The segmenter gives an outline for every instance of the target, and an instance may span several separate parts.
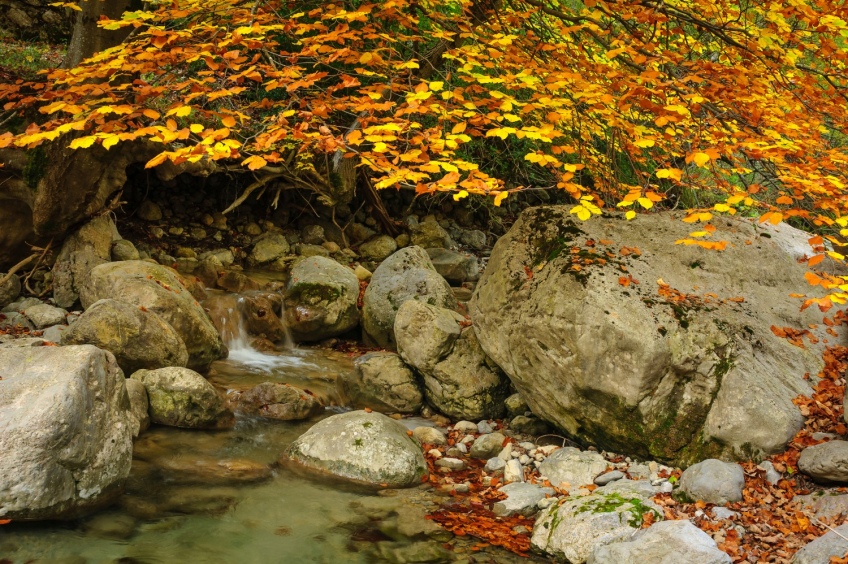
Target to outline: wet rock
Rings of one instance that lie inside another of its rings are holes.
[[[360,408],[367,408],[386,413],[415,413],[421,408],[423,400],[422,390],[413,372],[403,362],[397,354],[386,352],[372,352],[357,358],[354,362],[354,370],[348,374],[340,376],[336,381],[340,395],[349,399],[349,405]]]
[[[842,558],[848,550],[848,524],[843,524],[831,530],[822,536],[810,542],[795,554],[792,560],[792,564],[827,564],[831,561],[831,557]]]
[[[576,488],[594,483],[595,478],[606,471],[608,464],[601,454],[593,451],[584,451],[571,447],[565,447],[555,451],[543,461],[538,471],[554,485],[559,486],[563,483],[569,484],[568,488]]]
[[[64,324],[68,311],[44,303],[27,308],[23,313],[30,320],[37,329],[40,329],[54,325],[60,324]]]
[[[125,380],[125,384],[130,404],[132,433],[133,437],[137,437],[144,431],[148,429],[150,424],[149,409],[149,403],[146,389],[141,382],[130,378]]]
[[[248,258],[248,264],[252,266],[266,265],[288,255],[290,251],[290,246],[284,235],[277,233],[270,233],[258,240],[255,244]]]
[[[188,360],[188,354],[184,343],[173,327],[152,311],[143,310],[137,306],[111,299],[103,299],[92,304],[79,318],[74,324],[62,333],[62,344],[90,344],[114,354],[120,366],[127,375],[141,369],[154,369],[172,366],[185,366]]]
[[[54,300],[57,306],[64,308],[70,307],[78,300],[89,273],[94,267],[110,261],[112,244],[121,238],[114,223],[107,214],[93,220],[68,237],[63,244],[52,269],[53,275]]]
[[[0,478],[0,518],[19,520],[57,519],[73,517],[109,502],[119,491],[130,470],[132,451],[130,408],[121,371],[110,353],[87,345],[83,346],[54,347],[0,348],[0,365],[3,379],[0,383]]]
[[[234,293],[240,293],[251,290],[257,290],[261,287],[258,283],[241,272],[232,270],[221,273],[217,281],[217,286],[222,289]]]
[[[113,242],[111,252],[111,261],[139,260],[140,256],[138,251],[132,242],[124,239],[120,239]]]
[[[238,395],[238,410],[249,415],[255,415],[278,420],[299,420],[309,418],[323,411],[323,407],[316,397],[309,392],[287,384],[272,382],[265,382]]]
[[[414,440],[408,435],[405,427],[393,419],[375,412],[355,411],[332,416],[318,423],[293,442],[287,453],[287,458],[307,468],[357,482],[390,487],[406,487],[418,485],[427,473],[427,466],[422,452]]]
[[[434,248],[428,248],[427,252],[436,271],[450,282],[459,283],[476,280],[480,277],[480,269],[478,260],[476,256],[462,253],[446,249]]]
[[[529,516],[535,513],[538,509],[537,504],[548,496],[553,496],[555,492],[554,488],[545,487],[519,482],[515,482],[498,488],[500,492],[507,494],[507,498],[499,501],[494,504],[492,510],[497,516],[509,516],[517,514]]]
[[[451,248],[456,245],[452,240],[447,232],[439,224],[434,221],[426,221],[411,227],[411,244],[425,249],[436,248],[441,248],[446,249]]]
[[[394,333],[399,354],[403,360],[423,373],[431,372],[437,363],[445,358],[451,351],[461,332],[455,313],[447,309],[430,305],[416,300],[407,300],[398,310],[395,320]]]
[[[596,548],[588,559],[588,564],[618,564],[630,562],[659,563],[664,562],[681,562],[705,564],[732,564],[731,558],[719,549],[711,537],[687,520],[657,522],[637,535],[634,540],[603,545]]]
[[[834,440],[805,448],[802,452],[798,462],[799,470],[810,476],[817,481],[827,483],[833,482],[840,483],[848,483],[848,441],[838,440]]]
[[[140,205],[137,211],[137,214],[140,219],[151,222],[156,222],[162,220],[163,216],[162,211],[158,204],[149,200],[144,200]]]
[[[201,514],[220,515],[230,510],[237,505],[240,490],[230,487],[191,486],[171,488],[168,497],[164,501],[162,509],[171,511],[181,514]]]
[[[151,422],[169,426],[189,428],[224,428],[233,425],[233,414],[227,409],[224,401],[216,389],[199,374],[187,368],[172,367],[155,370],[139,370],[132,375],[132,379],[140,381],[146,389],[150,405],[149,410]]]
[[[99,538],[121,540],[127,539],[131,537],[135,531],[137,524],[136,519],[129,515],[112,512],[99,514],[85,521],[83,525],[83,529],[86,535]]]
[[[741,466],[735,463],[729,463],[714,459],[708,459],[687,468],[680,477],[680,491],[693,501],[702,501],[719,505],[742,500],[742,491],[744,487],[744,472]]]
[[[362,316],[363,329],[368,337],[381,347],[393,349],[395,345],[394,324],[398,309],[408,300],[417,300],[434,306],[454,309],[457,304],[448,284],[434,269],[425,251],[418,247],[407,247],[388,257],[374,272],[369,285],[364,294]]]
[[[359,245],[359,254],[364,258],[369,260],[380,261],[385,259],[397,250],[398,246],[394,238],[387,235],[378,235]]]
[[[277,313],[281,313],[282,303],[280,295],[275,292],[250,291],[243,294],[238,301],[238,309],[247,332],[251,335],[264,338],[273,341],[283,341],[286,337],[286,330],[283,321]]]
[[[157,314],[175,330],[185,345],[188,356],[187,366],[202,369],[218,358],[225,356],[226,350],[218,332],[206,313],[186,286],[190,281],[181,277],[172,270],[144,261],[124,261],[100,265],[91,270],[81,291],[81,303],[87,309],[100,299],[109,298],[144,308]]]
[[[326,257],[314,256],[298,261],[293,268],[286,289],[286,322],[292,333],[293,338],[298,341],[316,341],[340,335],[356,327],[359,321],[359,312],[357,305],[359,294],[359,281],[351,270]]]
[[[20,278],[14,274],[11,277],[0,285],[0,308],[4,308],[9,304],[17,300],[21,290],[21,285]],[[0,273],[0,279],[5,278],[5,273]]]
[[[601,546],[630,540],[641,527],[644,513],[652,512],[656,520],[663,520],[663,510],[646,497],[634,493],[626,494],[608,490],[609,486],[605,486],[586,496],[573,499],[559,505],[553,505],[539,515],[533,529],[531,544],[534,548],[554,557],[575,564],[582,564]]]
[[[502,433],[491,433],[490,434],[480,435],[473,443],[468,454],[473,458],[482,459],[488,459],[497,455],[503,447],[503,443],[506,438]]]
[[[250,483],[266,480],[272,476],[272,470],[268,465],[245,459],[227,459],[177,454],[172,456],[156,459],[155,464],[166,472],[167,479],[178,483],[193,482],[216,485]]]

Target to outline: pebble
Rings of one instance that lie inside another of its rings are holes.
[[[493,426],[487,421],[483,420],[477,423],[477,431],[482,434],[486,434],[494,432]]]
[[[522,442],[518,445],[522,448],[526,450],[531,450],[535,448],[535,444],[530,442]]]
[[[432,457],[437,459],[442,457],[442,453],[437,449],[433,448],[435,449],[431,449],[428,451],[428,455],[432,456]]]
[[[602,474],[594,479],[594,483],[599,486],[603,486],[611,482],[619,480],[625,477],[623,472],[616,470],[614,470],[609,472]]]
[[[484,470],[488,472],[493,472],[502,471],[506,465],[505,461],[498,457],[494,457],[489,459],[485,465]]]
[[[454,430],[460,431],[464,433],[475,433],[478,431],[478,427],[475,423],[468,421],[463,420],[458,422],[454,425]]]
[[[518,460],[522,465],[526,465],[530,463],[531,460],[530,457],[525,454],[521,454],[523,455],[520,455]]]
[[[672,483],[667,481],[665,481],[659,486],[661,494],[662,493],[670,493],[673,491],[674,487]]]
[[[504,471],[504,482],[524,482],[524,477],[523,468],[518,460],[512,459],[506,463]]]
[[[513,445],[514,444],[510,443],[504,447],[498,455],[498,457],[505,461],[509,461],[512,457]]]
[[[465,464],[462,460],[455,458],[441,458],[435,461],[435,465],[440,467],[445,468],[452,470],[461,470],[465,468]]]
[[[772,485],[776,485],[781,478],[781,474],[776,470],[773,464],[769,461],[765,461],[760,463],[758,467],[765,471],[765,477],[766,481]]]

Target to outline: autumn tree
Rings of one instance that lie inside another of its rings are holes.
[[[99,20],[103,30],[132,30],[123,44],[99,52],[72,69],[51,71],[42,82],[0,85],[0,101],[7,113],[36,108],[44,118],[24,131],[0,135],[0,146],[34,147],[44,142],[61,142],[83,151],[96,143],[119,151],[122,143],[155,142],[162,150],[146,166],[207,160],[252,178],[230,209],[251,196],[296,188],[316,190],[329,205],[349,199],[354,188],[407,188],[423,194],[448,190],[457,200],[472,194],[490,195],[498,205],[511,191],[554,186],[574,197],[573,214],[584,219],[616,205],[627,209],[628,218],[661,202],[692,208],[687,220],[706,224],[682,243],[722,249],[708,222],[713,214],[742,211],[775,223],[788,218],[820,228],[837,242],[848,226],[848,205],[845,196],[848,7],[823,0],[744,1],[572,0],[391,0],[380,3],[182,0]],[[504,162],[529,174],[504,174]],[[837,291],[839,280],[824,281]]]

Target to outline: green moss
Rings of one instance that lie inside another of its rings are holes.
[[[628,525],[635,528],[641,528],[646,513],[653,513],[656,521],[662,520],[663,515],[655,509],[645,504],[639,497],[626,498],[617,492],[608,494],[596,494],[588,498],[586,502],[582,504],[576,509],[575,514],[590,512],[594,514],[603,513],[611,513],[623,509],[622,513],[626,513]]]
[[[23,172],[23,177],[27,185],[30,189],[35,190],[39,182],[46,173],[48,162],[46,151],[43,146],[39,146],[26,152],[26,163]]]

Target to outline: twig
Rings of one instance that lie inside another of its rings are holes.
[[[0,286],[1,286],[11,279],[15,272],[28,264],[39,256],[38,254],[34,254],[21,261],[15,265],[8,271],[6,275],[0,278]]]

